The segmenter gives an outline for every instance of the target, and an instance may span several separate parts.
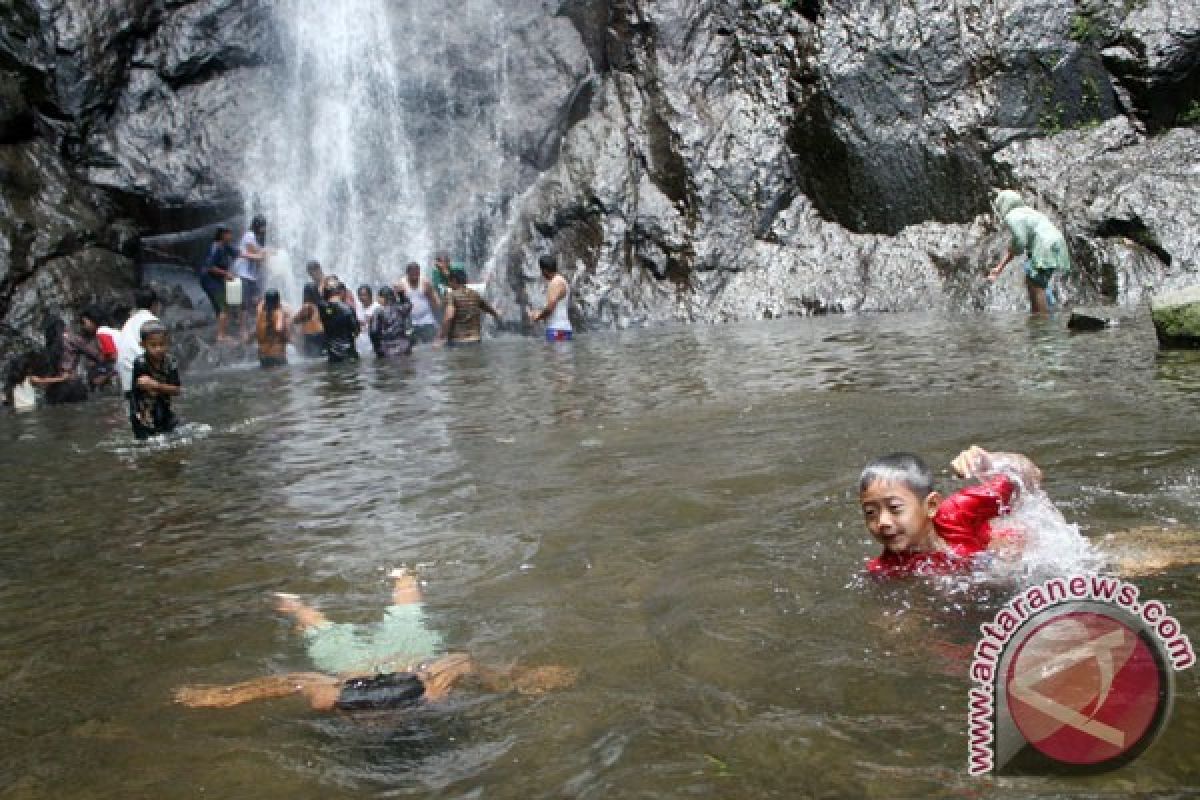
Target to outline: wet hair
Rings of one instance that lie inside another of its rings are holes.
[[[406,272],[415,269],[419,272],[421,268],[419,263],[414,261],[408,263],[405,268]]]
[[[361,294],[365,290],[369,295],[373,296],[374,293],[372,288],[368,285],[364,284],[359,286],[357,290],[357,294]]]
[[[343,285],[335,279],[328,282],[323,291],[323,296],[326,301],[336,298],[340,298],[344,290]]]
[[[46,363],[50,372],[58,371],[62,362],[64,351],[64,336],[66,329],[65,322],[59,317],[55,315],[47,319],[43,326],[43,332],[45,344],[44,354]]]
[[[230,232],[230,228],[224,225],[218,225],[215,230],[214,235],[214,241],[220,241],[224,236]]]
[[[557,273],[557,262],[555,256],[548,254],[544,254],[538,258],[538,266],[542,272],[552,274]]]
[[[466,270],[460,267],[455,267],[450,270],[450,279],[466,284],[468,281]]]
[[[80,319],[86,319],[90,320],[98,327],[105,324],[107,320],[107,316],[97,305],[89,305],[80,312]]]
[[[264,309],[268,312],[272,312],[279,309],[281,300],[279,291],[276,289],[268,289],[263,296]]]
[[[140,310],[149,310],[158,300],[157,294],[153,288],[145,287],[135,291],[134,296],[134,303],[136,308]]]
[[[313,284],[308,284],[303,287],[302,303],[307,303],[318,304],[321,298],[317,287]]]
[[[396,292],[391,286],[384,286],[379,289],[377,294],[379,299],[390,303],[396,300]]]
[[[256,231],[266,228],[267,224],[267,221],[264,215],[260,214],[256,214],[251,221],[250,228]]]
[[[306,273],[311,275],[314,272],[320,272],[322,269],[320,262],[314,259],[307,261],[305,267]]]
[[[151,336],[160,335],[166,336],[168,332],[167,328],[160,322],[151,320],[143,324],[140,331],[140,338],[143,343]]]
[[[920,498],[924,498],[934,491],[934,480],[932,471],[918,455],[905,452],[897,452],[875,459],[863,469],[860,479],[859,488],[860,494],[876,483],[889,483],[902,485]]]

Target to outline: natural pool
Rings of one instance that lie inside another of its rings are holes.
[[[166,448],[135,447],[117,401],[0,418],[5,531],[0,543],[0,798],[658,797],[1060,797],[1193,796],[1200,791],[1200,709],[1195,672],[1180,674],[1175,714],[1163,739],[1131,766],[1102,777],[973,779],[965,775],[966,662],[976,629],[1007,597],[997,590],[944,594],[917,583],[883,588],[855,580],[864,557],[877,551],[859,520],[854,483],[862,463],[880,452],[915,448],[940,466],[970,442],[1029,452],[1045,468],[1047,492],[1089,538],[1140,526],[1200,530],[1200,353],[1157,353],[1147,321],[1092,335],[1071,336],[1062,322],[1015,315],[909,315],[781,321],[729,327],[662,329],[586,336],[563,348],[523,339],[495,339],[476,351],[420,352],[409,364],[299,365],[269,374],[254,368],[185,376],[184,416],[198,423],[193,436]],[[493,662],[560,663],[583,670],[575,688],[536,699],[463,692],[441,711],[423,711],[386,724],[315,715],[291,699],[210,712],[171,705],[171,688],[307,668],[302,643],[270,609],[269,590],[304,593],[336,619],[371,621],[387,601],[385,569],[401,563],[421,565],[430,617],[451,645]],[[1165,600],[1193,638],[1200,636],[1198,568],[1181,565],[1137,582],[1144,594]]]

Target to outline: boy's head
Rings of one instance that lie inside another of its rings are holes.
[[[215,228],[214,235],[214,242],[219,244],[228,245],[232,243],[232,230],[228,227],[223,225],[219,225]]]
[[[860,500],[867,528],[887,552],[899,553],[920,552],[928,549],[934,534],[933,517],[942,499],[934,489],[932,471],[918,456],[910,453],[895,453],[874,460],[865,467],[860,478]]]
[[[557,262],[554,256],[549,254],[543,254],[538,261],[540,271],[543,277],[548,280],[552,278],[557,272]]]
[[[154,363],[160,363],[167,354],[169,347],[169,339],[166,327],[158,322],[150,321],[143,324],[141,331],[141,343],[148,360]]]

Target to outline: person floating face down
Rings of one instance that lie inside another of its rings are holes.
[[[482,313],[490,314],[496,320],[500,319],[498,312],[477,293],[467,285],[467,276],[465,270],[455,267],[450,273],[450,288],[446,295],[442,337],[441,341],[447,341],[451,345],[467,345],[480,343],[482,339]]]
[[[254,701],[299,695],[305,698],[313,710],[352,712],[395,710],[440,701],[463,679],[474,678],[486,689],[534,695],[569,687],[575,680],[577,671],[559,666],[486,668],[464,653],[441,654],[443,643],[439,634],[427,626],[419,585],[414,575],[403,570],[393,570],[392,605],[386,609],[380,622],[372,626],[333,622],[295,595],[276,593],[277,610],[292,617],[306,640],[308,655],[316,671],[269,676],[227,686],[189,686],[176,689],[174,701],[190,708],[227,708]]]
[[[171,398],[179,395],[181,391],[178,369],[174,359],[169,352],[169,337],[166,327],[155,320],[142,325],[140,334],[143,352],[135,359],[132,370],[132,388],[129,394],[129,409],[131,425],[135,436],[140,439],[173,431],[178,426],[179,421],[171,406]]]
[[[357,361],[359,357],[355,341],[361,330],[355,312],[344,300],[346,292],[344,287],[335,276],[326,277],[321,304],[319,309],[324,332],[327,357],[331,364],[347,361]]]
[[[1013,453],[991,453],[975,445],[959,454],[951,464],[958,476],[980,481],[944,499],[934,488],[932,470],[917,456],[910,453],[895,453],[870,462],[860,476],[860,501],[866,527],[883,548],[883,553],[867,562],[868,573],[882,577],[951,573],[970,569],[975,555],[990,549],[1018,547],[1020,543],[994,536],[990,523],[1007,511],[1022,486],[1032,490],[1040,485],[1042,473],[1027,457]]]
[[[412,341],[409,334],[410,324],[410,316],[412,305],[402,292],[398,298],[396,291],[391,287],[381,287],[378,293],[380,304],[369,318],[369,337],[377,357],[386,358],[410,354],[412,350]]]
[[[994,198],[993,209],[1009,231],[1010,239],[1005,254],[995,268],[988,273],[988,279],[993,282],[1000,277],[1011,260],[1018,255],[1024,255],[1027,291],[1029,296],[1031,312],[1037,313],[1048,312],[1053,302],[1050,283],[1056,273],[1064,273],[1070,270],[1069,249],[1061,231],[1043,214],[1027,206],[1017,191],[1001,190]]]

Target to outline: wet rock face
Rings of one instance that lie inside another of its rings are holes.
[[[591,111],[567,132],[559,159],[526,196],[510,246],[496,257],[511,310],[537,293],[535,253],[554,248],[570,256],[580,319],[599,325],[629,325],[666,319],[704,321],[823,312],[944,308],[1024,308],[1023,280],[1014,268],[993,288],[982,275],[1001,255],[1006,242],[988,208],[991,186],[1016,187],[1066,231],[1077,266],[1058,293],[1068,300],[1138,302],[1148,286],[1173,285],[1197,264],[1196,129],[1183,123],[1200,119],[1196,78],[1197,4],[1148,0],[1128,5],[1036,0],[1017,3],[707,2],[608,2],[606,17],[583,1],[570,3],[570,15],[589,44],[600,39],[596,19],[608,27],[602,56],[588,44],[599,78]]]
[[[171,0],[154,4],[136,0],[14,0],[0,7],[0,246],[0,361],[29,344],[47,314],[70,315],[86,302],[112,300],[137,282],[138,234],[198,225],[240,207],[237,157],[248,133],[244,116],[262,82],[260,68],[275,55],[265,4],[259,0]]]
[[[517,162],[480,192],[462,191],[478,171],[512,156],[463,141],[480,108],[492,109],[493,85],[469,80],[478,62],[499,59],[448,37],[432,56],[433,73],[454,76],[444,97],[420,81],[419,163],[449,165],[429,187],[431,215],[463,231],[467,257],[493,260],[492,292],[511,329],[523,329],[523,306],[541,301],[536,255],[553,250],[574,286],[572,316],[584,326],[622,326],[667,321],[715,321],[831,312],[1024,308],[1026,300],[1018,269],[991,287],[983,274],[1002,254],[1006,239],[989,211],[989,189],[1000,184],[1018,189],[1067,233],[1075,266],[1058,293],[1067,300],[1136,303],[1155,291],[1194,283],[1200,228],[1196,156],[1200,142],[1200,4],[1176,0],[1110,3],[1045,0],[882,3],[865,0],[559,0],[548,5],[525,1],[505,6],[514,37],[503,65],[507,75],[501,141]],[[244,155],[266,105],[277,103],[282,44],[269,0],[9,0],[0,13],[0,361],[42,318],[135,284],[139,237],[198,228],[241,211]]]

